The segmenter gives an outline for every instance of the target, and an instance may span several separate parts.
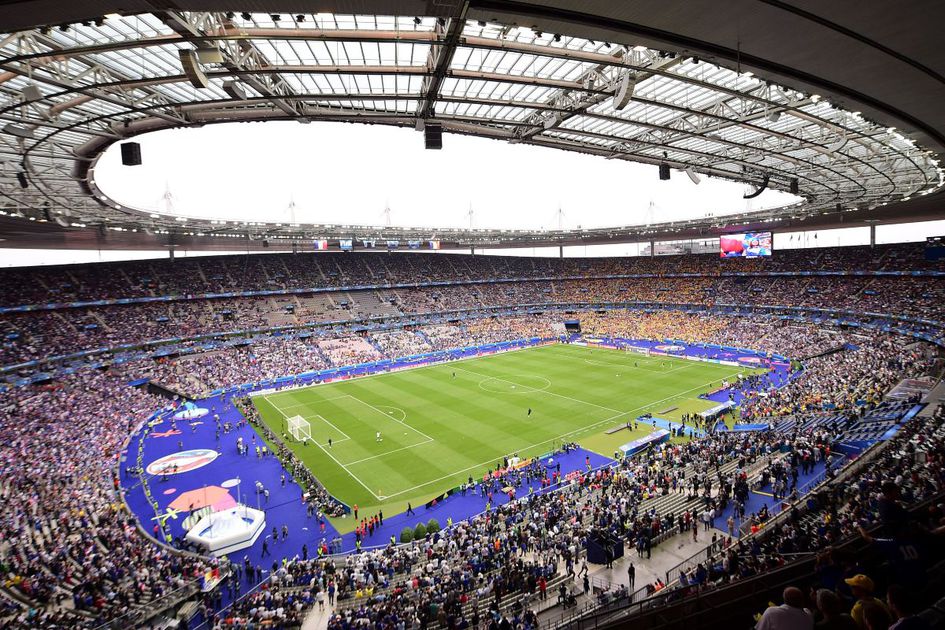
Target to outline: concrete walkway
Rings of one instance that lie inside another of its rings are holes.
[[[720,538],[728,535],[717,529],[703,530],[701,523],[697,541],[693,542],[691,531],[678,535],[653,548],[649,559],[638,556],[635,549],[628,546],[624,557],[614,562],[613,568],[609,569],[604,565],[588,564],[588,574],[593,584],[599,586],[602,582],[612,584],[615,589],[620,585],[629,586],[628,569],[632,561],[636,570],[635,586],[632,590],[640,589],[648,583],[655,582],[657,578],[664,579],[667,571],[710,545],[713,532]],[[321,612],[316,606],[306,618],[302,626],[302,630],[320,630],[325,628],[332,611],[327,605]],[[539,612],[539,620],[544,624],[574,610],[565,611],[556,603],[557,593],[549,593],[548,601],[551,605]],[[578,611],[594,597],[593,590],[587,598],[582,593],[578,598]],[[582,590],[582,578],[576,578],[571,590],[576,593]],[[580,570],[581,562],[574,569]]]
[[[628,546],[624,557],[614,562],[613,568],[609,569],[604,565],[588,564],[588,574],[591,579],[592,589],[588,596],[583,595],[582,578],[576,578],[573,589],[574,593],[581,592],[577,599],[577,610],[581,610],[594,599],[593,585],[599,586],[601,582],[609,582],[616,588],[621,585],[626,586],[631,592],[643,588],[646,584],[655,582],[657,578],[665,580],[667,571],[710,545],[713,533],[720,538],[728,535],[717,529],[704,530],[700,523],[697,542],[693,541],[691,531],[676,536],[665,541],[652,549],[651,558],[639,557],[635,549]],[[572,613],[576,609],[564,610],[558,605],[539,613],[539,620],[543,625]],[[636,569],[634,588],[629,588],[628,568],[632,562]]]

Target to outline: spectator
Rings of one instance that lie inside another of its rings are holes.
[[[874,588],[873,580],[864,574],[858,574],[850,578],[843,580],[850,588],[853,595],[856,600],[850,614],[861,630],[868,630],[864,613],[864,608],[869,604],[873,604],[877,607],[882,608],[885,612],[885,604],[880,600],[873,596]]]
[[[814,626],[812,614],[804,606],[804,597],[802,591],[795,587],[786,587],[783,592],[784,604],[767,608],[755,626],[756,630],[812,630]]]
[[[864,630],[888,630],[891,621],[889,613],[884,604],[873,602],[868,602],[863,605]]]
[[[930,630],[930,626],[925,620],[918,616],[913,595],[903,587],[895,584],[889,586],[886,599],[889,610],[895,620],[889,630]]]
[[[816,593],[816,606],[822,618],[816,624],[817,630],[857,630],[858,626],[850,615],[842,612],[842,603],[839,597],[832,591],[828,589],[819,589]]]

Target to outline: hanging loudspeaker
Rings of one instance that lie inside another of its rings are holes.
[[[120,145],[122,158],[122,164],[126,166],[133,166],[142,164],[141,155],[140,144],[136,142],[125,142]]]
[[[425,148],[438,150],[442,148],[442,126],[439,124],[433,124],[427,123],[424,128],[425,144]]]

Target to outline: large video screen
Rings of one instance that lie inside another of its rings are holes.
[[[752,232],[747,233],[724,235],[720,237],[720,258],[743,258],[766,257],[772,255],[772,245],[773,241],[771,232]]]

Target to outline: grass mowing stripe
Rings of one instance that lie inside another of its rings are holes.
[[[620,413],[618,410],[596,404],[553,392],[549,390],[531,388],[530,393],[537,393],[546,394],[566,399],[575,402],[596,407],[608,411],[616,413]],[[487,375],[462,368],[457,368],[467,373],[474,374],[489,379],[497,380],[515,386],[520,385],[510,380]],[[531,386],[522,385],[523,390]]]
[[[366,484],[349,470],[345,465],[340,462],[327,450],[317,442],[314,443],[339,466],[346,472],[366,490],[372,494],[377,499],[381,498],[374,494]],[[289,417],[277,406],[268,401],[272,407],[281,413],[285,418]]]
[[[603,431],[629,415],[675,400],[688,410],[706,408],[712,404],[694,398],[711,384],[733,375],[731,367],[666,357],[643,368],[632,370],[634,362],[643,365],[641,355],[586,347],[553,345],[324,384],[255,398],[262,420],[278,432],[285,409],[306,417],[321,416],[351,439],[326,449],[328,425],[313,419],[313,437],[319,448],[289,444],[328,490],[348,504],[357,503],[366,511],[381,508],[395,514],[410,501],[417,504],[493,467],[505,455],[537,456],[564,440],[590,440],[598,451],[610,455],[610,444],[602,442]],[[647,425],[638,432],[623,432],[612,439],[627,441],[650,431]],[[335,525],[348,530],[352,525],[343,520]],[[375,440],[377,430],[384,434],[381,443]],[[596,360],[606,365],[587,364],[586,359]]]

